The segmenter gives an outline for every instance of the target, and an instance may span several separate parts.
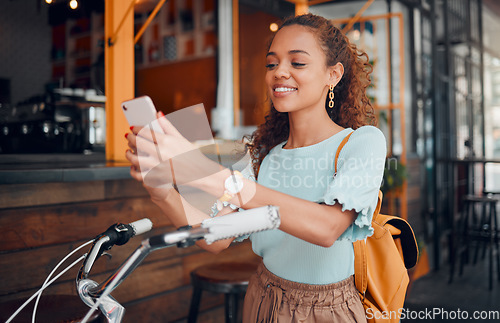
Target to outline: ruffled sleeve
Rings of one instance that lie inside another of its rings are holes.
[[[359,214],[354,222],[338,239],[338,241],[348,239],[354,242],[360,240],[372,235],[373,229],[371,226],[371,221],[377,204],[378,194],[382,181],[386,155],[386,143],[384,135],[378,128],[371,126],[365,126],[355,130],[340,153],[338,160],[337,173],[330,182],[324,195],[323,200],[325,204],[332,205],[339,203],[342,205],[342,211],[349,210],[354,210]]]

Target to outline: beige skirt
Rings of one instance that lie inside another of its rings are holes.
[[[298,322],[366,322],[365,312],[354,283],[354,276],[333,284],[323,285],[311,285],[289,281],[273,274],[261,263],[256,272],[251,278],[245,297],[243,313],[243,323],[261,323],[277,322],[281,323]]]

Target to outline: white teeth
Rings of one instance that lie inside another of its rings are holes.
[[[275,92],[288,92],[295,91],[298,89],[294,88],[283,87],[279,87],[274,89]]]

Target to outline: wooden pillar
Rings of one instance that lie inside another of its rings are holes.
[[[133,0],[105,0],[105,76],[106,114],[106,160],[111,161],[125,161],[125,152],[128,147],[124,137],[125,133],[129,131],[129,127],[121,108],[121,102],[130,99],[134,97],[134,28],[133,11],[127,10]],[[125,15],[126,15],[123,25],[119,28],[117,35],[114,34]]]
[[[310,11],[309,10],[308,0],[301,0],[303,1],[299,1],[295,2],[295,13],[296,17],[298,15],[306,14]]]

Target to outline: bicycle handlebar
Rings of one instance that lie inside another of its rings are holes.
[[[78,274],[78,279],[82,279],[87,278],[92,267],[96,260],[101,256],[104,251],[111,249],[113,245],[122,245],[129,241],[133,236],[139,235],[149,231],[152,229],[152,223],[149,219],[145,218],[128,224],[116,223],[111,226],[103,233],[97,236],[94,240],[94,242]]]
[[[103,283],[99,284],[87,278],[93,264],[102,254],[102,247],[108,243],[106,237],[98,236],[78,274],[76,282],[78,292],[83,301],[93,309],[102,301],[101,309],[110,322],[120,322],[125,309],[109,295],[112,291],[120,285],[147,256],[152,251],[175,245],[182,247],[191,246],[196,240],[205,239],[208,244],[220,240],[266,230],[277,229],[280,224],[279,207],[269,205],[267,206],[229,214],[205,220],[201,224],[194,227],[188,226],[180,228],[176,231],[156,236],[143,240],[141,244],[113,274]]]

